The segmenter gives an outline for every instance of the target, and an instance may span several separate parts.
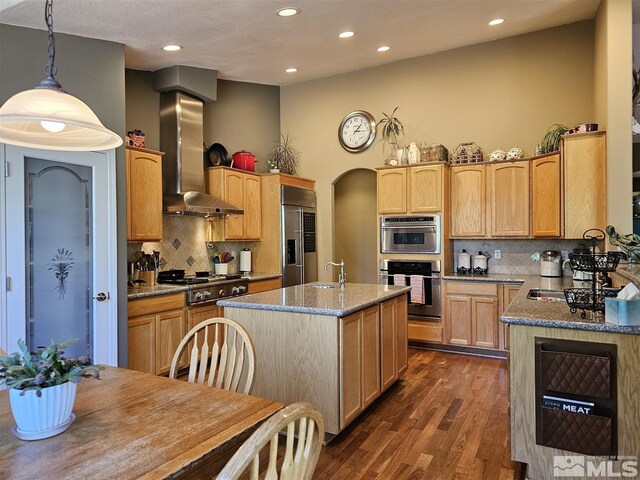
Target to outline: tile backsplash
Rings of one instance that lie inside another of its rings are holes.
[[[129,260],[135,252],[142,250],[150,254],[153,250],[160,251],[160,270],[177,269],[183,269],[187,275],[193,275],[197,271],[213,271],[213,263],[210,258],[213,251],[209,246],[213,246],[220,252],[227,251],[236,253],[236,257],[229,265],[229,273],[237,273],[239,266],[239,251],[246,247],[251,248],[249,244],[238,242],[216,242],[210,245],[206,240],[206,220],[200,217],[172,215],[164,215],[163,220],[163,242],[128,243],[127,256]]]
[[[489,273],[514,273],[536,275],[540,275],[540,264],[531,259],[532,254],[546,250],[566,251],[570,252],[582,242],[578,240],[537,239],[509,240],[502,240],[489,239],[485,240],[457,240],[453,241],[454,263],[454,269],[457,268],[457,255],[464,249],[472,255],[476,254],[480,251],[489,253],[491,257],[488,262]],[[501,258],[497,260],[494,256],[495,250],[501,250]],[[572,276],[572,271],[568,268],[562,272],[566,276]]]

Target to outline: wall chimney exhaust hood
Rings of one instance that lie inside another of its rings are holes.
[[[171,67],[156,72],[155,89],[162,92],[160,96],[160,149],[165,152],[163,159],[163,213],[168,214],[177,214],[210,217],[217,217],[229,214],[243,214],[243,210],[222,200],[206,194],[205,189],[203,154],[203,100],[193,97],[196,93],[193,88],[188,88],[189,94],[180,91],[180,85],[165,80],[178,78],[184,80],[189,79],[187,73],[196,72],[200,79],[203,71],[211,75],[214,71],[190,68],[184,72],[180,70],[181,75],[175,74],[175,70],[183,67]],[[212,99],[210,92],[203,96],[207,101]],[[215,74],[213,80],[215,88]]]

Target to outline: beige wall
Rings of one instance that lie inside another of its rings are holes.
[[[218,94],[217,101],[206,105],[204,111],[204,120],[205,142],[209,145],[216,142],[224,145],[230,155],[239,150],[247,150],[255,154],[257,159],[256,170],[260,172],[268,172],[268,167],[266,163],[268,154],[279,138],[280,130],[280,89],[276,86],[272,86],[238,82],[218,80]]]
[[[632,136],[631,127],[632,105],[632,13],[631,2],[624,0],[603,0],[597,12],[595,24],[595,66],[594,98],[596,121],[607,130],[607,153],[608,223],[614,225],[617,231],[624,234],[632,232],[633,217],[632,212]]]
[[[444,144],[451,152],[460,142],[475,141],[486,154],[499,147],[506,149],[519,145],[529,156],[550,124],[561,122],[570,126],[593,120],[594,23],[586,21],[534,33],[393,63],[350,73],[281,87],[281,123],[283,133],[288,131],[303,156],[299,174],[317,180],[319,236],[319,266],[333,258],[333,223],[332,216],[333,182],[347,171],[356,168],[375,168],[383,164],[382,144],[378,139],[370,149],[360,154],[349,154],[340,147],[337,137],[338,126],[344,115],[355,109],[368,110],[379,120],[383,111],[388,113],[398,105],[397,116],[404,122],[407,142],[426,140]],[[321,280],[330,280],[329,276],[320,271]]]
[[[335,254],[334,261],[338,262],[345,258],[345,270],[348,282],[359,283],[377,283],[379,271],[375,261],[377,249],[376,175],[373,170],[357,169],[348,172],[337,180],[334,186],[335,197],[334,202],[334,225],[335,239],[334,250]],[[338,269],[334,269],[333,279],[337,279]]]
[[[217,100],[204,105],[203,119],[204,123],[204,140],[208,146],[215,142],[223,144],[230,155],[239,150],[248,150],[255,154],[259,162],[256,166],[258,171],[268,171],[266,164],[267,155],[279,138],[280,124],[279,87],[221,80],[218,80]],[[140,71],[127,69],[126,74],[126,130],[140,129],[145,132],[146,148],[159,149],[159,93],[153,89],[153,72]]]

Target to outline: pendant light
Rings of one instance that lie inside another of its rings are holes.
[[[105,127],[91,109],[82,101],[63,91],[59,82],[54,78],[57,72],[55,65],[55,41],[53,29],[52,4],[53,0],[46,0],[45,17],[48,33],[48,63],[45,69],[46,76],[36,88],[13,95],[0,109],[0,142],[14,145],[51,150],[78,151],[89,151],[106,150],[120,146],[123,142],[121,137]]]

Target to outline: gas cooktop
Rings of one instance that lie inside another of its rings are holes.
[[[166,284],[189,285],[206,283],[214,281],[227,280],[238,279],[242,278],[240,274],[212,274],[207,277],[186,276],[182,278],[170,278],[166,279],[160,278],[158,279],[158,283]]]

